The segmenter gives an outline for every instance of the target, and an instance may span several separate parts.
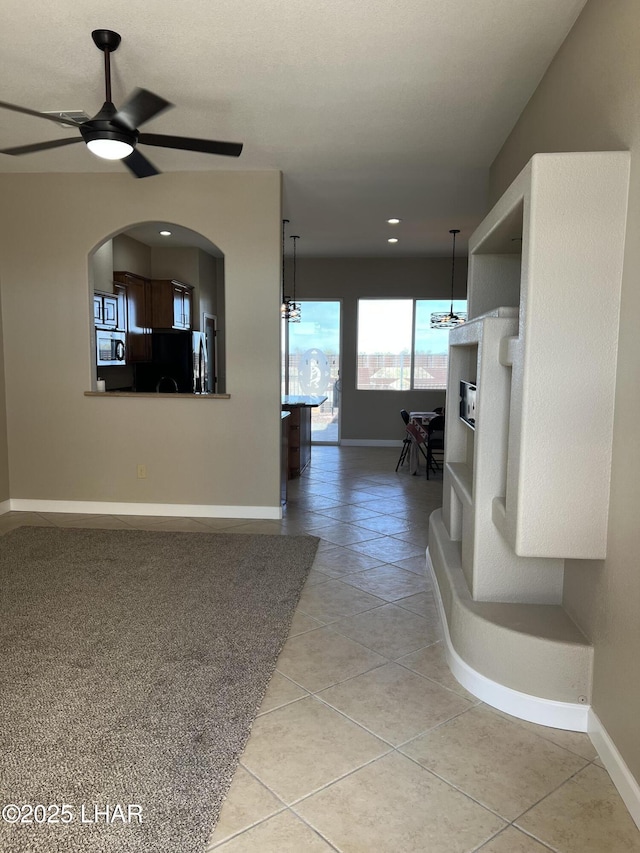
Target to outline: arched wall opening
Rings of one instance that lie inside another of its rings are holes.
[[[89,253],[89,284],[93,314],[91,319],[92,335],[93,383],[102,380],[98,390],[140,392],[226,393],[225,259],[222,250],[202,234],[180,225],[164,221],[147,221],[130,225],[104,239]],[[205,353],[207,365],[200,364],[200,372],[193,372],[199,357],[190,357],[193,352]]]

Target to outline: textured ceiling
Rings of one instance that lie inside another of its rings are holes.
[[[317,0],[196,0],[140,2],[129,0],[58,0],[45,4],[29,0],[3,0],[4,25],[0,31],[0,99],[41,111],[80,109],[93,116],[104,100],[102,56],[89,36],[94,28],[114,29],[122,35],[122,44],[112,57],[113,99],[117,107],[136,86],[148,88],[176,105],[143,127],[146,131],[244,142],[240,159],[148,148],[143,151],[161,171],[224,169],[278,169],[283,172],[284,214],[291,222],[289,233],[299,234],[298,253],[310,256],[418,256],[449,253],[449,228],[461,228],[460,249],[486,211],[487,170],[586,0],[480,0],[456,5],[444,0]],[[78,144],[64,148],[17,157],[0,154],[0,171],[117,172],[125,167],[99,160]],[[73,135],[50,122],[0,110],[0,148]],[[392,215],[403,219],[393,230],[385,221]],[[394,247],[385,242],[392,232],[400,239]]]

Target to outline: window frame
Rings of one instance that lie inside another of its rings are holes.
[[[417,387],[415,373],[416,368],[417,308],[418,303],[433,303],[433,308],[428,313],[442,310],[442,304],[446,301],[448,306],[450,301],[436,298],[428,299],[420,297],[358,297],[356,315],[356,377],[355,390],[364,392],[433,391],[441,391],[446,390],[447,384],[446,376],[443,384],[434,385],[427,388]],[[400,302],[411,303],[411,331],[410,338],[411,342],[409,354],[410,366],[409,388],[396,388],[388,386],[378,388],[360,387],[360,357],[368,355],[377,355],[373,353],[364,353],[360,351],[361,307],[362,302]],[[454,311],[467,311],[467,299],[456,299],[454,303]],[[446,354],[447,361],[446,367],[448,375],[448,346]]]

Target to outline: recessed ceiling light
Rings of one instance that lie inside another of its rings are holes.
[[[394,225],[398,224],[402,221],[400,219],[396,218],[391,218],[387,220],[388,223]]]
[[[398,238],[392,237],[393,238],[388,238],[388,242],[391,243],[396,243],[398,242]]]
[[[172,232],[171,232],[167,230],[162,230],[159,232],[161,236],[170,236]]]

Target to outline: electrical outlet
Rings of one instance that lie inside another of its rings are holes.
[[[147,477],[147,473],[146,466],[145,464],[138,464],[137,467],[137,478],[140,479],[144,479]]]

